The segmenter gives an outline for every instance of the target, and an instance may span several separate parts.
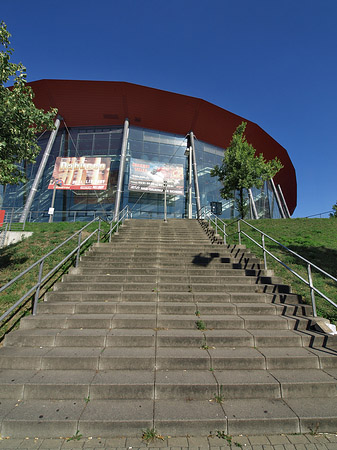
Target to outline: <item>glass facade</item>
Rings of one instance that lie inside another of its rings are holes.
[[[27,220],[48,221],[48,210],[51,205],[53,191],[47,189],[52,176],[56,157],[111,157],[111,164],[107,190],[99,191],[77,190],[57,190],[55,198],[55,213],[54,220],[86,220],[98,214],[111,218],[114,210],[123,134],[123,127],[96,127],[63,129],[58,132],[31,208]],[[167,218],[180,218],[187,217],[188,159],[185,154],[187,145],[187,136],[178,135],[130,126],[128,135],[125,168],[122,191],[120,211],[128,204],[135,218],[162,218],[164,214],[164,195],[160,193],[129,191],[130,164],[132,159],[169,165],[177,165],[182,166],[185,178],[184,189],[185,195],[167,195]],[[237,215],[232,201],[221,199],[219,192],[222,185],[214,178],[210,177],[210,171],[217,164],[221,164],[225,150],[195,139],[196,158],[201,206],[209,206],[212,201],[222,202],[222,218],[231,219]],[[25,185],[0,187],[0,209],[16,211],[19,215],[24,205],[33,182],[49,137],[47,133],[38,140],[42,150],[35,164],[29,164],[24,168],[29,180]],[[258,217],[269,218],[280,218],[280,212],[270,184],[266,182],[261,190],[252,189]],[[194,183],[192,179],[193,191],[193,215],[196,211],[194,189]]]

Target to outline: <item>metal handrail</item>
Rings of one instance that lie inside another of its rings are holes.
[[[223,224],[224,242],[226,245],[226,238],[238,234],[239,244],[241,244],[241,235],[245,236],[256,245],[263,250],[263,255],[265,268],[267,271],[267,262],[266,255],[269,255],[298,278],[310,288],[310,293],[313,311],[313,316],[317,318],[317,313],[315,297],[315,292],[335,307],[337,308],[337,304],[314,286],[312,276],[312,268],[314,268],[318,271],[334,281],[337,282],[337,278],[336,278],[319,267],[315,264],[303,257],[252,225],[243,219],[238,219],[228,224],[226,224],[220,219],[212,213],[204,206],[198,212],[205,211],[201,214],[208,219],[209,225],[214,224],[217,235],[217,222],[219,221]],[[269,239],[281,247],[288,252],[305,262],[307,265],[308,281],[271,252],[266,249],[265,238]],[[261,234],[261,244],[254,239],[241,229],[241,223],[245,224],[256,231]],[[227,227],[237,222],[237,231],[231,234],[226,234],[226,228]],[[212,216],[216,217],[216,222],[212,217]]]
[[[127,205],[120,213],[118,220],[113,227],[113,221],[109,222],[99,217],[97,217],[83,227],[68,238],[26,269],[5,285],[0,288],[0,293],[4,291],[29,272],[36,267],[39,266],[38,281],[13,305],[0,317],[0,322],[7,318],[12,311],[14,310],[35,292],[35,296],[33,306],[33,314],[35,316],[41,287],[44,283],[47,280],[67,261],[74,255],[76,255],[75,267],[78,267],[81,249],[92,237],[93,235],[97,233],[97,243],[99,243],[101,238],[101,222],[103,221],[110,225],[110,229],[104,236],[105,239],[108,234],[109,238],[109,242],[111,242],[111,235],[117,226],[117,232],[120,225],[124,223],[125,219],[129,217],[129,209]],[[78,244],[65,258],[54,267],[44,276],[42,276],[44,263],[46,259],[76,236],[78,236]],[[82,232],[94,222],[98,222],[98,227],[88,236],[82,241]]]
[[[315,264],[293,251],[276,240],[249,223],[242,219],[238,220],[238,228],[239,242],[241,242],[241,234],[245,236],[260,248],[262,249],[264,259],[265,269],[267,269],[267,262],[266,255],[269,255],[298,278],[310,288],[310,292],[313,311],[313,316],[317,318],[317,313],[315,297],[315,292],[335,307],[337,308],[337,304],[314,286],[313,282],[311,269],[314,268],[318,271],[334,281],[337,282],[336,278],[319,267]],[[265,238],[267,238],[306,263],[307,265],[308,281],[271,252],[266,249]],[[242,222],[261,234],[261,244],[259,243],[241,229],[240,224]]]
[[[229,234],[227,233],[226,228],[227,227],[233,224],[238,222],[238,219],[234,220],[235,221],[228,223],[230,224],[225,223],[222,219],[217,216],[204,206],[199,211],[199,220],[208,220],[209,227],[213,223],[215,227],[215,233],[218,234],[218,229],[219,227],[222,232],[223,234],[223,243],[227,245],[227,238],[235,234],[237,234],[237,232]],[[222,225],[222,230],[221,229],[221,226],[218,225],[219,221]],[[240,243],[241,245],[241,240]]]

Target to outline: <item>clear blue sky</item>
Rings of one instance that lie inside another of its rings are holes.
[[[337,0],[95,0],[72,0],[53,2],[49,0],[1,1],[0,19],[5,21],[12,36],[13,62],[22,62],[27,68],[29,82],[45,78],[125,81],[201,98],[246,118],[258,124],[287,150],[296,170],[298,187],[298,204],[293,217],[301,217],[330,210],[337,199]]]

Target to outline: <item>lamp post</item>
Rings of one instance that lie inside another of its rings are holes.
[[[167,182],[165,179],[163,182],[164,198],[164,221],[166,224],[167,220]]]
[[[49,209],[49,223],[51,223],[53,222],[54,210],[54,206],[56,191],[56,186],[62,186],[62,180],[58,179],[57,178],[54,182],[53,192],[51,206]]]

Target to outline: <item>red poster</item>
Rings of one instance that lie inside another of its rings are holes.
[[[2,226],[4,221],[5,214],[5,210],[0,210],[0,226]]]
[[[54,184],[56,181],[56,189],[81,190],[106,190],[109,176],[111,158],[107,157],[72,157],[66,158],[57,156],[52,178],[47,189],[54,189]]]

